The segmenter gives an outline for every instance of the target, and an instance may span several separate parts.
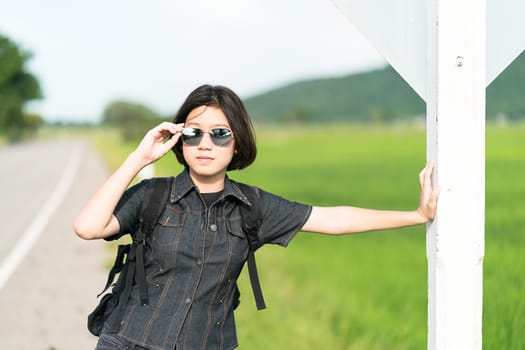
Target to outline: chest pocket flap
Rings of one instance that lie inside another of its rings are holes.
[[[226,226],[228,233],[234,236],[241,238],[245,238],[246,236],[243,230],[242,229],[242,225],[241,218],[239,217],[237,218],[233,218],[226,221]]]

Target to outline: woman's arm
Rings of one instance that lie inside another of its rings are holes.
[[[177,125],[172,123],[164,122],[148,132],[143,139],[135,151],[132,152],[123,163],[97,191],[88,201],[82,209],[74,222],[74,230],[76,234],[85,239],[95,239],[108,237],[120,231],[119,223],[113,213],[118,203],[124,192],[141,169],[147,165],[156,161],[173,148],[180,136],[180,131],[183,125]]]
[[[421,188],[420,200],[418,209],[413,211],[402,211],[378,210],[346,206],[332,207],[313,207],[309,218],[303,227],[302,231],[336,235],[340,234],[355,233],[368,231],[389,229],[407,226],[422,224],[434,219],[436,211],[439,190],[432,188],[431,175],[434,167],[434,163],[429,161],[424,169],[420,172],[419,177]]]

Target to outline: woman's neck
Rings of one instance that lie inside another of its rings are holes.
[[[213,193],[222,191],[224,189],[225,173],[221,173],[214,175],[204,175],[206,176],[196,174],[190,170],[189,174],[192,180],[197,187],[201,193]]]

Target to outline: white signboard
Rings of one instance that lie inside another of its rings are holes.
[[[335,5],[348,17],[350,21],[371,43],[389,63],[424,100],[426,93],[426,2],[422,0],[332,0]]]
[[[427,6],[433,2],[430,0],[331,0],[339,8],[390,64],[425,101],[427,97],[427,23],[428,13]],[[522,16],[525,12],[525,0],[487,0],[486,19],[487,36],[486,51],[486,87],[525,49],[525,21]]]
[[[486,34],[487,38],[486,49],[486,85],[488,86],[525,48],[525,21],[523,17],[525,13],[525,1],[521,0],[487,0]]]

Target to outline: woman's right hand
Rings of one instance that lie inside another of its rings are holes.
[[[124,192],[141,168],[157,160],[174,147],[180,137],[183,124],[175,124],[167,122],[163,122],[154,128],[148,131],[138,146],[123,163],[97,191],[92,196],[81,210],[74,223],[74,230],[81,237],[85,239],[94,239],[107,237],[120,231],[120,223],[113,214],[119,200]]]
[[[140,158],[144,162],[144,166],[154,162],[159,159],[172,149],[180,138],[183,124],[176,124],[169,122],[163,122],[154,128],[148,131],[134,152],[134,154]]]

